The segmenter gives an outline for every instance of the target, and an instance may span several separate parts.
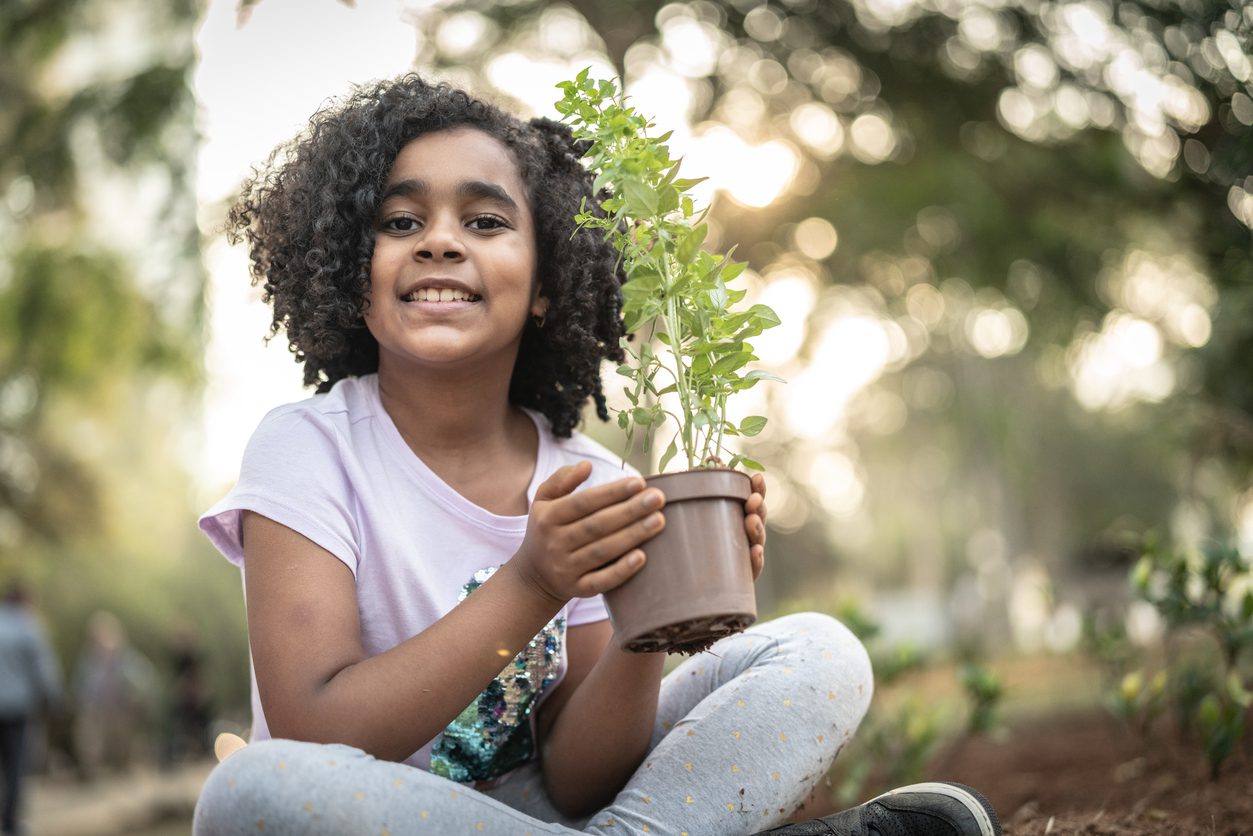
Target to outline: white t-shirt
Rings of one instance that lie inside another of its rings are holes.
[[[247,446],[237,485],[199,519],[200,527],[229,561],[243,569],[241,523],[243,510],[254,511],[298,532],[343,561],[355,577],[364,652],[369,656],[384,652],[435,623],[515,553],[523,541],[528,517],[495,515],[462,497],[424,464],[407,445],[379,399],[376,374],[341,380],[328,392],[267,413]],[[566,673],[565,629],[607,618],[602,598],[572,599],[501,674],[448,728],[405,762],[463,782],[491,779],[534,757],[534,707]],[[538,429],[539,443],[535,472],[526,493],[531,502],[538,486],[560,467],[589,459],[594,469],[581,489],[637,474],[601,445],[577,433],[570,439],[555,438],[544,416],[527,410]],[[252,691],[253,740],[270,737],[253,675]]]

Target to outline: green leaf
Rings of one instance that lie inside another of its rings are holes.
[[[748,312],[753,315],[754,319],[763,329],[780,325],[781,321],[777,314],[769,307],[763,304],[755,304],[750,307]]]
[[[739,463],[744,465],[746,468],[758,471],[765,471],[764,465],[750,458],[741,455]]]
[[[754,436],[760,433],[767,423],[767,418],[760,416],[749,416],[742,421],[738,429],[744,436]]]
[[[693,427],[697,427],[716,426],[719,421],[719,417],[712,409],[702,408],[696,412],[693,418]]]
[[[623,181],[622,186],[626,209],[632,215],[638,217],[650,217],[657,214],[659,200],[656,192],[645,184],[637,180],[632,179]]]
[[[753,359],[753,355],[749,352],[738,352],[723,357],[717,360],[712,367],[712,372],[716,375],[724,375],[737,370],[745,365]]]
[[[681,191],[685,192],[708,179],[707,177],[700,177],[696,178],[682,178],[674,180],[674,186]]]
[[[659,190],[659,199],[657,213],[661,215],[666,215],[673,212],[679,208],[680,192],[672,186],[666,186]]]
[[[747,263],[726,261],[721,270],[722,279],[726,282],[730,282],[742,274],[747,267]]]
[[[676,251],[676,258],[681,262],[690,262],[700,249],[708,233],[709,229],[707,224],[700,224],[681,240]]]
[[[661,181],[661,185],[671,185],[677,176],[678,171],[681,164],[681,160],[676,160],[667,170]]]
[[[728,297],[725,286],[719,278],[714,288],[709,291],[708,296],[710,302],[714,309],[718,311],[725,310],[728,304]]]
[[[1196,717],[1203,730],[1208,733],[1214,729],[1220,721],[1222,710],[1218,699],[1213,693],[1205,695],[1198,706]]]
[[[678,450],[678,438],[676,435],[671,441],[665,452],[661,458],[658,465],[658,471],[663,472],[670,461],[676,454]]]
[[[1227,681],[1227,690],[1232,700],[1244,708],[1248,708],[1253,702],[1253,693],[1250,693],[1245,687],[1238,671],[1233,670],[1229,673]]]
[[[744,379],[749,381],[768,380],[783,383],[787,382],[785,379],[775,374],[762,370],[754,370],[747,373]]]

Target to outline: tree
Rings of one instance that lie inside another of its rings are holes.
[[[1202,399],[1194,417],[1198,445],[1237,459],[1245,482],[1253,464],[1253,376],[1240,373],[1253,351],[1253,269],[1249,229],[1253,224],[1253,85],[1250,59],[1253,13],[1238,2],[1115,2],[905,3],[728,0],[665,4],[576,0],[572,5],[600,38],[600,48],[629,84],[634,79],[627,53],[635,47],[707,89],[691,120],[720,119],[746,99],[763,111],[750,130],[789,138],[818,169],[818,185],[761,214],[723,204],[715,211],[743,252],[772,237],[774,223],[816,215],[830,219],[841,234],[841,248],[825,265],[842,284],[868,279],[861,260],[869,253],[924,257],[934,277],[961,276],[976,288],[991,287],[1015,296],[1014,276],[1031,291],[1033,345],[1067,345],[1076,320],[1094,327],[1119,303],[1098,280],[1112,251],[1129,251],[1167,233],[1162,251],[1195,257],[1197,270],[1217,291],[1210,336],[1199,350],[1183,342]],[[480,71],[494,53],[531,50],[550,3],[499,4],[462,0],[426,17],[420,65],[466,70],[467,51],[446,49],[440,28],[477,17],[489,21],[472,49]],[[683,52],[695,30],[717,57],[702,73]],[[862,116],[864,129],[888,130],[888,149],[859,148],[855,127]],[[836,116],[843,147],[820,135],[831,116]],[[918,212],[938,207],[929,230]]]
[[[187,78],[194,59],[191,36],[199,5],[189,0],[149,9],[133,2],[86,3],[81,0],[28,0],[6,4],[0,14],[0,97],[6,102],[0,137],[0,249],[6,254],[0,264],[0,547],[16,555],[33,541],[54,544],[99,531],[104,522],[100,487],[105,463],[82,446],[84,432],[122,432],[124,408],[155,377],[194,387],[199,375],[203,281],[191,178],[195,147],[194,102]],[[113,22],[131,21],[152,38],[120,48]],[[127,200],[123,222],[111,200]],[[135,243],[118,243],[119,232]]]

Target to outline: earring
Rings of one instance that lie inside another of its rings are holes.
[[[546,311],[538,315],[532,314],[532,321],[537,329],[543,329],[546,319]]]

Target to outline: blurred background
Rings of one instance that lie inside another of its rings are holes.
[[[246,253],[225,243],[220,228],[242,178],[325,102],[355,84],[417,68],[528,115],[554,115],[555,84],[589,65],[594,76],[620,77],[638,109],[653,116],[712,207],[712,249],[737,248],[750,298],[773,306],[784,322],[756,342],[760,365],[789,381],[758,385],[734,408],[771,419],[748,451],[770,470],[770,549],[758,596],[763,615],[817,608],[858,624],[880,658],[1003,666],[1049,659],[1047,678],[1076,683],[1057,671],[1090,658],[1096,627],[1145,647],[1170,625],[1126,580],[1148,537],[1177,555],[1215,546],[1253,554],[1253,9],[1234,0],[696,0],[692,2],[297,0],[8,0],[0,10],[0,583],[24,583],[62,671],[66,699],[41,730],[33,810],[50,815],[47,798],[86,800],[94,782],[206,761],[211,734],[247,727],[247,643],[239,577],[196,530],[195,517],[232,484],[247,436],[270,407],[306,396],[282,336],[265,345],[269,312],[246,277]],[[129,697],[92,731],[93,660],[102,644],[124,657]],[[621,450],[617,429],[589,417],[586,432]]]

